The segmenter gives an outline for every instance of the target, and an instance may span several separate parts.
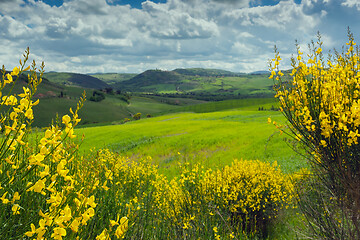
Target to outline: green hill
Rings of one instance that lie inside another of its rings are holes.
[[[146,92],[155,92],[159,90],[159,89],[171,91],[176,88],[176,85],[181,82],[184,78],[182,75],[175,72],[158,70],[149,70],[137,75],[131,79],[120,82],[113,86],[116,88],[121,89],[126,91],[137,92],[140,90]]]
[[[183,97],[207,100],[218,100],[236,98],[261,97],[272,97],[274,93],[272,89],[273,82],[268,79],[268,73],[260,74],[238,74],[227,71],[214,69],[202,69],[195,68],[191,69],[176,69],[173,71],[151,70],[146,71],[128,80],[122,81],[112,85],[113,88],[131,92],[161,94],[179,94]],[[202,95],[212,96],[213,97],[198,98]],[[226,97],[219,98],[214,95],[226,95]],[[180,97],[178,96],[168,96],[169,97]]]
[[[95,74],[87,74],[89,75],[99,79],[104,82],[110,85],[115,84],[119,82],[125,81],[130,79],[134,77],[139,74],[129,73],[97,73]]]
[[[51,72],[44,74],[45,79],[46,78],[50,80],[49,81],[69,86],[75,86],[92,89],[102,89],[110,87],[108,84],[102,81],[95,77],[84,74],[74,73]]]
[[[149,70],[139,74],[100,74],[89,76],[84,74],[51,72],[44,75],[43,81],[34,97],[36,99],[40,99],[40,104],[33,109],[39,117],[34,121],[34,126],[43,127],[48,125],[57,115],[67,114],[70,107],[75,107],[78,100],[84,90],[87,92],[87,100],[80,114],[82,120],[81,124],[103,124],[119,123],[137,113],[141,113],[143,117],[147,115],[160,115],[177,112],[207,112],[220,111],[226,109],[234,109],[244,105],[251,106],[251,101],[241,101],[241,99],[252,98],[263,98],[263,100],[255,100],[265,105],[266,110],[270,108],[269,103],[273,103],[272,81],[268,79],[267,74],[241,74],[237,76],[230,72],[216,69],[207,69],[194,68],[190,69],[177,69],[173,71]],[[16,93],[22,91],[22,86],[26,85],[26,77],[22,76],[14,89]],[[96,102],[89,99],[95,96],[104,96]],[[108,84],[93,76],[100,76],[109,83],[116,82],[115,84]],[[104,88],[106,91],[95,90]]]
[[[64,85],[49,81],[47,78],[43,78],[42,83],[38,86],[38,90],[34,96],[34,100],[40,99],[40,103],[33,108],[36,117],[33,126],[40,127],[48,127],[52,120],[56,118],[57,115],[61,116],[65,114],[69,114],[69,107],[75,108],[78,101],[83,92],[86,91],[88,98],[92,95],[93,89]],[[79,114],[82,119],[81,124],[96,123],[109,123],[113,121],[118,121],[126,117],[131,117],[131,112],[127,108],[127,103],[122,100],[121,95],[112,94],[114,95],[104,93],[106,97],[104,101],[98,102],[86,101],[83,108]],[[23,90],[23,86],[27,86],[27,76],[24,74],[20,76],[13,89],[13,93],[21,93]],[[3,94],[6,94],[10,89],[11,85],[9,85],[3,90]]]
[[[214,77],[221,76],[234,76],[245,75],[242,73],[236,73],[229,71],[218,69],[213,69],[195,68],[189,68],[183,69],[184,68],[179,68],[172,71],[180,74],[192,76],[216,76]]]

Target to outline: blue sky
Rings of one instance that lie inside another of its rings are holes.
[[[346,43],[348,25],[354,34],[356,40],[360,41],[360,0],[159,0],[155,1],[105,0],[0,0],[0,63],[11,69],[15,66],[27,46],[30,46],[31,58],[39,62],[44,61],[46,65],[46,71],[61,71],[85,73],[94,72],[129,72],[138,73],[148,69],[168,69],[197,67],[210,68],[218,68],[238,72],[249,72],[267,69],[268,60],[273,57],[273,48],[276,44],[283,58],[282,69],[291,68],[289,59],[296,50],[294,44],[296,39],[305,52],[310,41],[315,40],[318,30],[322,34],[325,52],[335,48],[340,49]]]

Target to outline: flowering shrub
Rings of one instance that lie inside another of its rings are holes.
[[[311,227],[318,236],[334,239],[360,239],[360,233],[360,147],[359,143],[360,131],[360,64],[359,50],[356,46],[353,36],[349,31],[349,40],[342,52],[336,52],[324,60],[320,35],[317,42],[310,45],[310,51],[305,60],[299,46],[297,57],[292,59],[291,81],[283,80],[283,74],[279,69],[279,63],[281,59],[277,50],[271,66],[272,73],[270,77],[275,79],[277,95],[282,110],[289,123],[289,127],[296,137],[306,148],[309,154],[309,159],[317,178],[312,180],[312,189],[307,185],[308,192],[312,192],[312,198],[306,198],[309,207],[303,202],[305,213],[312,220]],[[304,195],[299,197],[305,199]]]
[[[54,124],[46,130],[40,140],[34,143],[28,137],[31,132],[31,124],[34,118],[32,109],[39,101],[34,102],[32,98],[42,80],[44,64],[40,67],[38,76],[35,61],[30,67],[26,67],[28,60],[29,52],[27,48],[19,67],[15,67],[11,72],[6,72],[4,66],[1,72],[2,78],[0,89],[1,102],[0,107],[3,112],[0,118],[1,135],[0,156],[0,236],[4,239],[21,239],[25,238],[48,239],[57,239],[81,237],[86,236],[90,231],[88,225],[90,219],[94,217],[97,204],[95,200],[96,182],[82,182],[81,163],[76,158],[76,152],[77,146],[72,143],[71,139],[77,138],[74,134],[74,128],[79,122],[78,112],[85,100],[85,96],[81,97],[75,111],[70,109],[71,116],[63,115],[61,125]],[[29,70],[28,85],[23,87],[23,92],[19,94],[12,94],[11,91],[22,73]],[[122,236],[125,230],[123,219],[122,232],[117,234],[118,238]],[[4,94],[4,89],[10,89],[9,94]],[[100,233],[102,228],[95,231]]]
[[[131,160],[105,149],[91,152],[89,155],[81,156],[77,153],[78,146],[73,140],[77,138],[73,129],[80,121],[78,113],[86,99],[84,93],[75,110],[70,109],[70,114],[62,117],[61,122],[53,124],[44,131],[40,139],[32,138],[31,123],[34,118],[32,108],[39,102],[32,99],[42,79],[44,64],[40,67],[39,75],[34,62],[30,68],[26,66],[29,54],[27,49],[19,66],[7,73],[3,67],[0,88],[0,107],[3,113],[0,118],[1,135],[0,143],[0,237],[6,239],[93,239],[102,240],[127,238],[136,240],[140,236],[144,239],[207,239],[232,238],[256,235],[266,236],[268,223],[277,216],[279,210],[290,203],[292,186],[287,176],[281,173],[277,166],[257,161],[234,161],[233,165],[214,171],[209,170],[205,171],[201,165],[190,166],[186,163],[180,166],[179,177],[169,180],[157,170],[158,166],[153,165],[151,158]],[[23,93],[12,95],[11,91],[19,76],[29,69],[28,85],[23,87]],[[9,94],[4,94],[6,88],[10,90]]]

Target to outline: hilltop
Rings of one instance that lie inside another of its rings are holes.
[[[43,127],[58,115],[68,114],[69,107],[74,108],[83,91],[86,91],[87,100],[79,115],[82,119],[81,124],[101,124],[120,123],[126,118],[130,118],[137,113],[141,113],[143,117],[167,114],[177,112],[203,112],[220,111],[224,109],[234,109],[245,104],[249,104],[249,101],[237,101],[242,99],[253,98],[262,98],[261,105],[269,109],[273,106],[272,96],[273,98],[272,81],[268,79],[268,72],[258,72],[254,74],[235,73],[223,70],[195,68],[182,69],[178,68],[171,71],[166,71],[157,69],[145,71],[139,74],[129,73],[107,73],[85,74],[61,72],[50,72],[44,74],[43,81],[34,97],[41,100],[39,105],[34,108],[35,113],[39,116],[32,126]],[[16,93],[22,91],[22,86],[27,85],[27,78],[24,74],[13,88]]]
[[[133,77],[127,80],[123,80],[110,84],[112,88],[130,92],[153,94],[167,94],[167,96],[173,95],[190,97],[198,99],[200,95],[212,96],[219,95],[223,96],[222,99],[258,97],[268,97],[273,96],[272,85],[272,81],[268,79],[269,72],[258,72],[254,74],[235,73],[228,71],[216,69],[188,68],[190,69],[176,69],[171,71],[157,70],[148,70]],[[116,79],[111,80],[115,82]]]
[[[89,75],[76,73],[54,72],[44,73],[44,77],[48,79],[52,82],[68,86],[75,86],[92,89],[102,89],[110,87],[108,84],[95,77]]]

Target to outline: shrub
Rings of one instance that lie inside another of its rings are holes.
[[[105,97],[104,93],[97,91],[94,90],[92,95],[89,100],[91,101],[98,102],[99,102],[105,99]]]
[[[292,81],[283,81],[283,74],[279,69],[279,63],[281,59],[277,50],[271,66],[272,73],[270,77],[275,79],[277,95],[282,111],[294,136],[304,145],[307,150],[314,177],[309,180],[312,185],[302,185],[308,189],[309,195],[299,195],[301,208],[309,221],[310,227],[317,238],[334,239],[360,239],[360,146],[358,142],[360,126],[360,64],[359,51],[353,37],[349,30],[349,40],[342,52],[335,51],[335,55],[330,55],[325,62],[322,50],[322,42],[319,34],[317,43],[310,44],[308,58],[304,59],[299,47],[297,57],[292,59]],[[299,189],[300,194],[305,192]]]
[[[136,120],[140,120],[141,118],[141,113],[137,113],[133,115],[133,119]]]
[[[29,49],[27,49],[19,67],[15,67],[10,74],[6,72],[3,66],[0,90],[1,93],[8,84],[12,90],[22,72],[30,70],[28,77],[28,84],[20,94],[3,94],[0,100],[0,108],[3,112],[0,118],[0,125],[3,130],[0,140],[0,230],[1,239],[28,239],[32,238],[43,239],[61,239],[65,237],[69,239],[82,238],[91,235],[95,237],[104,229],[92,229],[88,221],[104,206],[96,202],[95,197],[98,193],[97,184],[104,179],[92,179],[93,181],[83,182],[82,163],[76,154],[77,145],[71,140],[77,138],[74,134],[74,128],[79,122],[78,112],[85,100],[85,93],[80,100],[75,111],[70,109],[71,116],[66,115],[46,129],[40,140],[32,140],[31,134],[31,124],[34,118],[32,108],[39,102],[31,100],[41,82],[44,69],[44,63],[40,67],[38,76],[35,62],[29,67],[25,67],[28,61]],[[112,233],[120,238],[125,232],[127,221],[125,217],[121,222],[120,230],[104,231],[102,237]]]

